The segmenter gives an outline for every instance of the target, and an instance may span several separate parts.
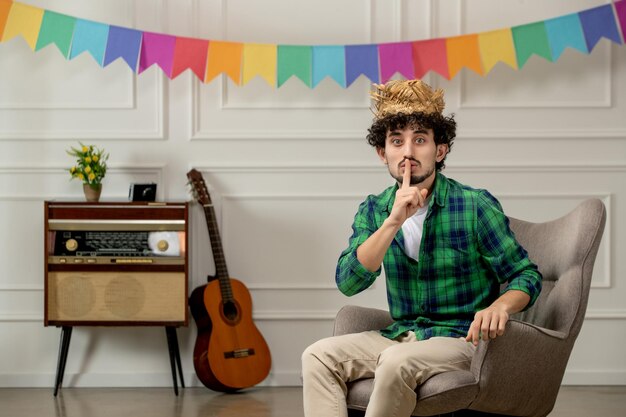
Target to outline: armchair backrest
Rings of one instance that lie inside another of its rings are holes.
[[[530,257],[538,266],[543,276],[543,286],[541,294],[533,307],[515,316],[518,319],[550,329],[565,333],[568,339],[575,339],[580,331],[586,310],[592,276],[593,265],[598,251],[606,219],[606,210],[604,204],[598,199],[590,199],[583,202],[568,214],[558,219],[544,223],[531,223],[510,217],[510,226],[519,242],[528,252]]]

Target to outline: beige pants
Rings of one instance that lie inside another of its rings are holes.
[[[302,355],[303,391],[304,413],[305,417],[347,417],[346,395],[347,391],[346,382],[375,377],[374,387],[366,413],[366,417],[409,417],[416,406],[415,387],[434,375],[446,371],[469,369],[475,347],[461,338],[437,337],[422,341],[417,341],[413,332],[409,332],[393,340],[385,338],[377,330],[360,333],[343,335],[323,339],[309,346]]]

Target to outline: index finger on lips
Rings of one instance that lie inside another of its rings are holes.
[[[400,188],[407,189],[410,187],[411,173],[411,164],[409,160],[405,161],[404,169],[402,187]]]

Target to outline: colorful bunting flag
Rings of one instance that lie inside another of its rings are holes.
[[[173,58],[176,40],[174,36],[148,32],[144,32],[143,34],[138,73],[141,73],[154,64],[157,64],[164,72],[167,76],[171,78]]]
[[[516,50],[517,61],[519,68],[522,68],[528,59],[534,54],[538,55],[549,61],[552,61],[551,53],[544,21],[518,26],[511,28]]]
[[[283,45],[244,43],[182,37],[136,30],[82,19],[9,0],[0,0],[0,41],[7,41],[21,35],[32,50],[38,51],[54,43],[64,57],[72,59],[86,51],[103,67],[121,57],[131,69],[139,74],[154,64],[158,65],[169,78],[174,78],[189,68],[201,81],[208,82],[220,74],[225,74],[237,85],[245,84],[259,75],[270,85],[280,87],[294,75],[312,89],[328,76],[345,89],[363,74],[373,83],[386,82],[397,74],[407,78],[421,78],[432,70],[449,80],[464,67],[482,75],[491,71],[498,62],[503,62],[514,69],[521,69],[534,53],[550,61],[558,59],[567,47],[589,54],[603,37],[621,45],[626,27],[626,0],[620,0],[613,3],[538,22],[474,34],[435,39],[377,44],[347,45]]]
[[[288,79],[295,75],[306,85],[312,87],[312,75],[311,71],[312,61],[312,48],[309,46],[278,45],[277,63],[278,67],[277,71],[278,87],[282,86]]]
[[[620,23],[621,31],[623,40],[626,42],[626,0],[620,0],[622,1],[615,2],[614,5],[616,13]]]
[[[2,39],[6,22],[12,5],[12,2],[9,0],[0,0],[0,41],[2,41]]]
[[[442,38],[436,39],[412,42],[413,59],[415,71],[415,78],[422,78],[427,72],[431,70],[436,72],[445,78],[450,79],[446,44],[446,40]]]
[[[379,45],[379,51],[381,74],[381,79],[384,84],[396,73],[399,73],[407,79],[411,79],[415,77],[414,65],[412,55],[412,44],[409,42],[400,42],[398,43],[387,43]]]
[[[103,66],[104,55],[108,38],[109,26],[104,24],[81,19],[77,19],[74,30],[74,34],[71,47],[70,59],[73,59],[86,51],[90,53],[99,65]]]
[[[511,29],[502,29],[478,34],[478,40],[482,62],[485,73],[488,73],[498,62],[502,62],[508,65],[513,69],[517,69],[517,63],[514,45],[512,36]]]
[[[137,71],[137,66],[143,35],[143,33],[139,31],[116,26],[110,26],[109,31],[106,50],[103,65],[106,66],[121,57],[126,62],[133,72]]]
[[[244,44],[243,53],[243,84],[247,83],[259,74],[270,86],[276,86],[277,46],[268,44]]]
[[[576,13],[557,18],[546,20],[545,25],[553,60],[558,59],[564,50],[568,47],[576,49],[584,53],[588,53],[588,51],[580,20],[579,15]]]
[[[448,57],[449,74],[451,78],[455,76],[457,72],[466,67],[483,76],[483,71],[481,63],[480,53],[478,39],[478,35],[474,34],[470,35],[465,35],[448,38],[446,42],[446,46]]]
[[[53,12],[46,10],[43,17],[37,43],[35,50],[37,51],[52,43],[56,45],[64,57],[67,58],[69,54],[76,21],[76,18]]]
[[[39,8],[14,2],[11,8],[7,18],[2,38],[2,41],[7,41],[19,35],[23,37],[32,50],[35,50],[38,36],[43,18],[44,10]]]
[[[207,59],[209,45],[209,41],[200,39],[178,37],[176,40],[174,55],[173,67],[171,77],[173,79],[187,69],[191,69],[201,81],[204,81]]]
[[[206,72],[205,82],[209,82],[216,76],[221,73],[225,73],[235,84],[240,85],[241,81],[241,68],[243,47],[242,43],[210,41],[208,51],[208,62]]]
[[[596,44],[604,37],[618,44],[622,44],[616,24],[612,6],[606,5],[579,12],[580,20],[583,28],[588,50],[592,51]]]
[[[364,75],[373,83],[380,83],[379,70],[379,64],[378,49],[376,45],[346,45],[345,50],[346,80],[347,86],[350,86],[360,75]]]
[[[317,86],[322,80],[328,76],[335,80],[341,87],[346,88],[345,59],[345,46],[315,46],[312,50],[312,62],[313,66],[312,71],[313,83],[313,87]]]

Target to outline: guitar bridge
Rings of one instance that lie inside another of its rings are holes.
[[[227,359],[236,358],[234,359],[240,358],[244,358],[255,354],[255,350],[252,348],[248,349],[237,349],[232,351],[226,352],[224,352],[224,357]]]

